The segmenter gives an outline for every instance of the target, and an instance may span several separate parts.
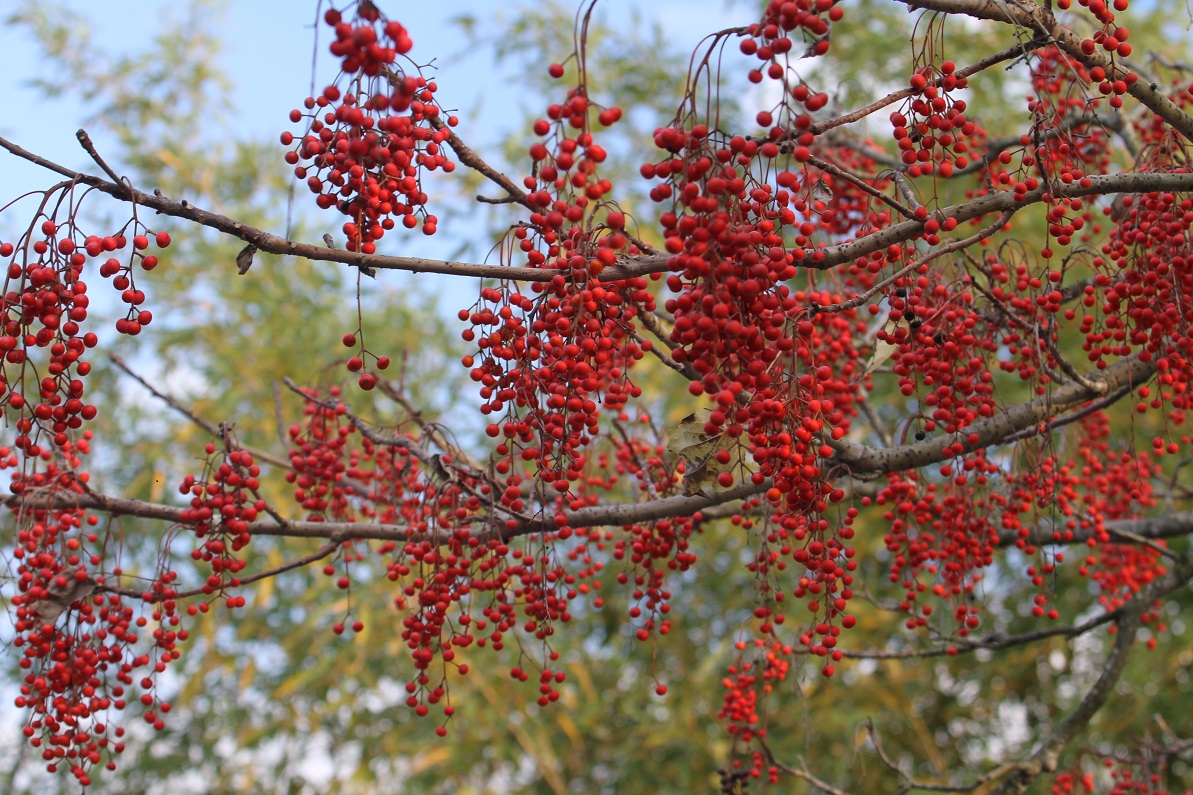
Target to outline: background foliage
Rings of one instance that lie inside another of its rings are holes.
[[[405,709],[392,595],[384,582],[354,584],[350,609],[367,627],[352,639],[330,633],[349,607],[336,588],[312,587],[324,575],[308,569],[255,588],[248,609],[196,623],[192,645],[170,680],[177,707],[163,733],[139,732],[118,773],[101,776],[93,792],[330,793],[685,793],[714,790],[731,742],[716,721],[725,666],[754,605],[752,578],[740,563],[750,555],[739,530],[726,523],[705,526],[700,565],[674,589],[672,635],[652,645],[632,640],[623,595],[607,593],[605,608],[582,615],[556,641],[569,676],[559,705],[539,711],[530,689],[511,686],[505,666],[480,665],[455,688],[462,712],[446,742]],[[1067,710],[1095,672],[1109,639],[1095,632],[1070,645],[1059,638],[994,655],[846,663],[835,680],[823,681],[813,660],[776,693],[769,718],[771,746],[779,757],[802,756],[819,776],[859,794],[892,792],[895,785],[863,737],[872,720],[888,755],[909,772],[948,779],[1008,759]],[[239,139],[227,98],[234,76],[219,72],[220,37],[230,18],[220,4],[192,0],[185,15],[135,54],[88,36],[88,22],[49,2],[24,2],[5,22],[37,40],[45,56],[43,92],[76,100],[90,113],[84,126],[108,132],[120,147],[106,155],[134,181],[298,239],[317,239],[325,230],[283,202],[291,188],[276,140]],[[314,385],[335,383],[342,373],[334,354],[359,280],[349,269],[262,255],[245,279],[233,275],[238,243],[179,227],[174,250],[149,287],[162,327],[119,345],[127,362],[211,422],[233,421],[242,442],[285,455],[280,437],[300,406],[275,386],[286,376]],[[387,275],[359,283],[369,348],[389,354],[426,415],[468,423],[470,395],[451,318],[458,306],[437,299],[437,283]],[[588,43],[597,92],[631,112],[609,145],[622,200],[647,217],[652,211],[631,153],[646,151],[652,130],[671,118],[687,73],[689,54],[672,47],[665,24],[612,26],[600,11]],[[156,500],[173,488],[208,435],[158,403],[114,367],[103,367],[90,380],[104,411],[95,458],[105,491]],[[508,163],[522,158],[538,99],[554,87],[543,66],[569,52],[576,9],[552,0],[485,16],[444,20],[523,84],[525,122],[502,150]],[[1111,709],[1097,716],[1083,745],[1098,746],[1103,736],[1144,735],[1190,726],[1189,631],[1180,616],[1193,605],[1187,588],[1173,597],[1169,636],[1157,652],[1136,654]],[[916,18],[877,0],[848,0],[849,12],[833,35],[850,49],[830,63],[839,88],[832,103],[851,108],[891,88]],[[1183,4],[1161,0],[1131,21],[1136,51],[1189,55]],[[975,80],[972,95],[992,136],[1019,129],[1025,87],[994,69]],[[1008,633],[1034,625],[1021,614],[1033,591],[1013,553],[985,581],[995,626]],[[36,793],[71,790],[71,781],[47,778],[26,745],[5,734],[0,791]],[[669,424],[689,412],[685,387],[651,362],[636,377]],[[899,618],[887,606],[892,595],[876,591],[849,640],[851,648],[882,648]],[[887,573],[880,530],[858,523],[862,581],[882,584]],[[1084,580],[1062,570],[1053,589],[1057,609],[1075,617],[1093,600]],[[469,212],[480,182],[440,180],[448,221]],[[730,79],[723,98],[730,113],[754,114],[758,89]],[[264,565],[283,562],[280,546],[261,541],[252,550]],[[949,28],[949,35],[992,50],[982,32]],[[1193,770],[1177,761],[1172,789],[1193,786]],[[755,13],[739,3],[709,30]],[[509,222],[505,209],[487,210],[491,230]],[[157,550],[137,549],[132,564],[151,562]],[[152,534],[126,518],[128,537]],[[890,642],[895,649],[916,644],[909,633]],[[669,684],[668,696],[654,696],[655,680]],[[394,407],[378,397],[375,408],[381,416]],[[881,386],[870,399],[882,412]]]

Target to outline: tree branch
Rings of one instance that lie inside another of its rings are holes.
[[[115,366],[146,389],[155,397],[162,401],[173,410],[181,414],[193,423],[207,431],[213,436],[221,436],[222,432],[218,425],[196,414],[168,395],[158,390],[146,380],[131,370],[121,357],[113,353],[109,353],[109,357]],[[289,460],[262,450],[248,447],[238,443],[235,447],[249,453],[257,460],[266,462],[284,469],[290,469],[292,464]]]
[[[1120,611],[1114,644],[1098,679],[1075,708],[1038,747],[1029,758],[994,794],[1023,793],[1040,774],[1056,770],[1060,754],[1072,739],[1085,728],[1096,713],[1106,702],[1126,666],[1127,660],[1134,645],[1136,632],[1140,625],[1143,612],[1161,595],[1188,581],[1193,575],[1193,564],[1186,562],[1178,566],[1169,574],[1137,592]]]
[[[1034,38],[1043,33],[1069,55],[1088,67],[1100,66],[1104,69],[1109,80],[1125,79],[1129,71],[1113,60],[1100,49],[1088,55],[1081,48],[1082,38],[1068,27],[1058,22],[1051,11],[1032,2],[1019,4],[1002,0],[898,0],[912,9],[925,9],[1014,25],[1030,31]],[[1188,140],[1193,141],[1193,119],[1151,84],[1144,80],[1127,81],[1128,93],[1159,116]]]
[[[557,269],[488,265],[412,257],[358,253],[298,242],[274,235],[226,216],[160,196],[147,194],[91,175],[73,171],[26,150],[0,136],[0,146],[16,156],[123,201],[131,201],[167,216],[188,220],[245,241],[266,253],[301,257],[313,261],[337,262],[356,267],[533,282],[548,282],[560,273]],[[1091,176],[1087,187],[1079,182],[1054,186],[1053,198],[1161,191],[1193,191],[1193,173],[1146,172]],[[852,241],[820,249],[806,249],[798,264],[808,269],[825,270],[860,259],[886,247],[919,237],[923,232],[923,223],[912,219]],[[953,218],[962,223],[993,213],[1013,212],[1044,200],[1047,186],[1041,186],[1016,201],[1013,191],[998,191],[936,211],[938,218]],[[662,254],[623,257],[595,277],[602,282],[618,281],[669,271],[671,256]]]
[[[706,508],[756,495],[770,486],[745,483],[711,496],[702,494],[673,496],[647,502],[591,506],[563,512],[568,528],[582,528],[630,525],[678,516],[690,516]],[[460,538],[453,527],[420,532],[399,525],[375,523],[304,521],[285,520],[282,524],[271,521],[258,520],[247,525],[249,535],[301,538],[320,538],[338,542],[353,539],[428,542],[440,544]],[[129,516],[183,524],[184,507],[131,499],[116,498],[96,493],[82,494],[57,491],[49,494],[33,492],[8,497],[2,503],[10,508],[55,510],[78,508],[97,511],[113,516]],[[466,537],[484,543],[499,538],[503,540],[558,529],[552,517],[540,517],[533,519],[522,519],[514,530],[480,525]]]
[[[1050,419],[1060,411],[1125,387],[1135,387],[1147,382],[1155,372],[1155,363],[1143,360],[1138,353],[1111,364],[1091,380],[1091,387],[1078,382],[1070,382],[1041,397],[1013,406],[999,415],[976,422],[954,434],[945,435],[914,444],[891,448],[874,448],[846,440],[827,441],[837,452],[839,460],[855,473],[888,473],[915,469],[949,459],[959,452],[984,448],[998,443],[1007,437]],[[978,441],[971,445],[969,438],[976,435]]]

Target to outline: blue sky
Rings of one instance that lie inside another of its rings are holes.
[[[220,70],[234,81],[229,124],[213,127],[207,134],[276,141],[281,130],[289,129],[288,112],[310,94],[314,25],[319,4],[314,0],[224,0],[212,26],[221,31],[223,50],[219,58]],[[424,63],[434,58],[439,101],[462,117],[458,133],[479,152],[493,151],[549,99],[518,92],[519,78],[512,63],[497,69],[490,49],[468,42],[450,19],[467,13],[482,21],[496,13],[513,14],[522,5],[470,0],[441,3],[376,0],[388,16],[405,24],[415,42],[411,56]],[[92,113],[71,90],[57,98],[44,98],[30,83],[46,71],[43,59],[26,29],[0,25],[0,79],[9,112],[0,117],[0,135],[63,165],[91,173],[98,169],[79,146],[74,134]],[[138,52],[166,20],[185,14],[189,3],[161,0],[66,0],[63,4],[89,20],[93,40],[115,55]],[[741,7],[729,14],[732,0],[601,0],[600,9],[614,21],[628,24],[632,12],[664,23],[677,48],[689,52],[706,33],[746,18]],[[494,237],[486,222],[488,212],[479,212],[465,220],[453,220],[430,239],[417,232],[386,236],[379,251],[432,258],[452,258],[466,238],[476,251],[487,251]],[[43,170],[5,154],[0,156],[0,206],[23,192],[45,188],[50,176]],[[419,282],[453,305],[465,292],[474,296],[475,286],[444,278],[433,285],[424,275]],[[330,30],[320,22],[316,91],[338,71],[326,48]],[[25,220],[16,213],[0,214],[0,239],[10,239]],[[101,154],[107,152],[118,172],[121,167],[101,129],[90,130]],[[541,56],[542,67],[569,54],[571,41],[561,41],[557,52]],[[401,288],[408,276],[391,272],[383,276],[385,286]],[[0,0],[0,19],[21,4],[16,0]],[[566,8],[573,0],[558,0]],[[283,151],[279,143],[279,168]]]
[[[221,25],[224,48],[219,65],[234,81],[234,114],[237,135],[249,138],[273,138],[289,126],[286,114],[310,93],[312,41],[316,2],[290,0],[225,1]],[[377,0],[388,15],[408,26],[416,46],[411,54],[419,60],[435,58],[442,103],[461,109],[461,136],[479,145],[497,143],[525,118],[506,109],[529,102],[516,91],[516,74],[494,68],[488,49],[472,47],[447,19],[465,13],[483,19],[497,8],[514,9],[515,5],[482,0],[454,0],[451,4]],[[39,51],[24,28],[0,27],[0,78],[9,112],[0,118],[0,134],[55,161],[90,171],[95,169],[73,136],[89,113],[71,93],[55,99],[44,99],[29,84],[44,68]],[[91,20],[93,38],[115,53],[135,51],[154,34],[162,20],[182,12],[183,3],[160,0],[67,0],[64,4]],[[615,19],[627,19],[632,8],[648,19],[665,20],[679,47],[691,48],[706,32],[722,26],[726,0],[664,0],[655,3],[608,0],[602,4]],[[44,184],[45,172],[5,157],[0,201]],[[321,24],[319,89],[333,73],[332,59],[325,49],[329,30]],[[0,15],[18,6],[15,0],[0,0]],[[566,55],[571,42],[562,42],[553,59]]]
[[[293,128],[287,114],[311,93],[313,40],[318,0],[226,0],[215,9],[211,27],[221,31],[220,71],[234,81],[227,123],[204,131],[210,140],[225,136],[277,142],[281,131]],[[513,63],[496,68],[491,50],[467,41],[450,17],[468,14],[483,22],[499,8],[514,15],[519,5],[480,0],[456,0],[450,3],[416,3],[405,0],[376,0],[389,16],[405,24],[415,42],[411,56],[422,63],[434,59],[439,101],[462,117],[458,132],[478,152],[491,151],[558,97],[537,96],[518,90],[523,83]],[[91,174],[99,170],[78,144],[75,133],[95,111],[81,103],[79,92],[67,90],[61,97],[47,98],[31,85],[34,78],[51,74],[27,29],[0,24],[0,83],[8,112],[0,115],[0,135],[55,162]],[[182,0],[66,0],[62,4],[87,19],[93,40],[113,55],[132,55],[143,49],[164,24],[186,14],[189,3]],[[743,1],[733,14],[727,11],[733,0],[601,0],[601,9],[615,22],[629,23],[632,12],[664,24],[677,49],[690,52],[707,33],[748,17]],[[497,239],[488,207],[477,212],[451,216],[431,238],[399,228],[382,240],[379,252],[440,259],[457,258],[465,241],[479,259]],[[416,287],[420,295],[435,298],[439,311],[454,323],[457,310],[476,300],[476,282],[428,274],[414,275],[390,271],[362,284],[367,294],[380,295]],[[56,180],[47,171],[0,152],[0,207],[22,193],[43,189]],[[326,49],[330,30],[320,21],[316,92],[338,72],[338,65]],[[28,221],[27,205],[0,214],[0,240],[14,240]],[[117,147],[94,125],[89,128],[98,149],[121,174]],[[539,59],[542,69],[570,53],[570,39]],[[106,290],[96,291],[96,311],[123,309]],[[296,213],[317,213],[305,190],[297,192]],[[450,177],[437,173],[427,184],[428,193],[446,189]],[[165,378],[152,361],[141,361],[137,365],[150,378]],[[0,21],[24,1],[0,0]],[[97,329],[105,346],[113,343],[110,325]],[[203,386],[186,380],[181,394]],[[284,149],[279,141],[277,166],[282,170]],[[152,278],[144,284],[153,301]],[[566,9],[574,0],[557,0]],[[510,173],[517,182],[523,171]],[[154,185],[137,185],[148,192]]]

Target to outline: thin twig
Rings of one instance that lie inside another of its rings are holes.
[[[123,178],[118,175],[114,171],[98,153],[94,145],[87,132],[83,128],[76,131],[76,137],[82,146],[88,154],[112,180],[116,184],[124,186],[127,190],[130,197],[134,196],[135,192],[127,178]]]
[[[319,550],[290,562],[244,577],[239,577],[237,587],[248,585],[292,570],[302,568],[329,556],[342,546],[342,542],[338,541],[322,546]],[[97,590],[109,592],[131,598],[141,599],[145,591],[139,591],[114,587],[100,586]],[[210,595],[203,587],[188,590],[176,592],[172,598],[179,599]]]
[[[121,357],[113,353],[109,353],[109,357],[113,364],[176,412],[184,416],[193,423],[214,436],[222,436],[221,426],[198,415],[184,406],[172,397],[160,391],[130,368]],[[287,469],[292,466],[289,460],[255,448],[248,447],[237,442],[237,448],[249,453],[256,459]]]

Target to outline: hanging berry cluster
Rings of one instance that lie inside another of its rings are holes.
[[[192,553],[192,558],[206,562],[213,571],[201,588],[204,595],[223,594],[240,586],[239,573],[247,562],[238,555],[252,540],[247,527],[267,508],[265,502],[258,496],[260,467],[254,463],[252,455],[235,448],[231,431],[227,431],[221,447],[209,442],[205,450],[208,459],[200,476],[186,475],[179,487],[179,493],[190,496],[190,508],[181,513],[180,522],[191,530],[200,543]],[[227,607],[242,607],[246,601],[243,595],[232,595],[227,598]]]
[[[1091,37],[1082,40],[1079,45],[1083,55],[1090,56],[1101,50],[1107,54],[1112,65],[1116,64],[1116,58],[1125,59],[1131,55],[1133,48],[1127,41],[1130,35],[1129,28],[1115,25],[1115,11],[1121,12],[1126,11],[1129,5],[1129,0],[1113,0],[1112,5],[1103,0],[1078,0],[1079,5],[1085,7],[1094,17],[1100,26]],[[1111,95],[1108,102],[1113,109],[1122,108],[1122,95],[1126,93],[1126,87],[1113,84],[1103,76],[1095,79],[1100,80],[1099,91],[1104,95]],[[1058,0],[1058,7],[1062,9],[1070,8],[1072,0]],[[1127,72],[1124,79],[1128,82],[1134,82],[1137,77],[1134,72]]]
[[[335,208],[347,218],[342,228],[348,250],[371,254],[376,251],[376,243],[399,220],[406,229],[420,226],[425,234],[434,234],[439,220],[426,211],[427,196],[422,187],[423,171],[452,172],[455,166],[443,149],[457,118],[443,116],[434,96],[438,87],[411,67],[411,72],[399,65],[399,56],[405,57],[413,45],[405,28],[397,21],[387,20],[370,1],[357,4],[353,21],[348,21],[333,7],[323,17],[337,35],[329,50],[340,59],[346,88],[333,81],[318,97],[307,97],[303,109],[291,110],[290,119],[295,124],[307,119],[307,129],[299,137],[287,131],[281,134],[282,145],[295,147],[285,155],[297,178],[305,181],[321,209]]]
[[[831,44],[829,35],[831,23],[840,21],[844,17],[843,9],[833,0],[771,0],[758,23],[751,24],[744,31],[746,36],[741,45],[741,51],[769,64],[768,76],[776,79],[783,76],[783,66],[778,63],[776,56],[784,56],[793,50],[792,32],[798,33],[808,50],[800,56],[822,56],[828,52]],[[827,103],[827,95],[808,104],[809,111],[818,110]],[[751,82],[760,82],[761,76],[756,79],[751,72]]]
[[[600,272],[616,263],[619,255],[639,253],[626,234],[624,213],[600,200],[612,187],[596,170],[607,155],[588,129],[591,114],[607,127],[621,118],[619,108],[595,109],[583,85],[569,91],[565,104],[552,104],[533,131],[545,140],[529,147],[535,172],[524,180],[530,212],[529,223],[512,229],[511,238],[529,266],[558,272],[550,281],[532,283],[533,298],[504,285],[484,288],[473,311],[461,310],[459,317],[472,325],[461,334],[466,341],[478,343],[479,353],[463,358],[473,380],[481,384],[483,415],[506,414],[505,422],[488,424],[487,435],[502,440],[496,448],[497,457],[533,463],[537,476],[563,494],[581,477],[587,461],[582,451],[598,435],[600,409],[616,413],[641,390],[628,381],[628,370],[650,347],[635,335],[635,316],[655,309],[645,278],[599,281]],[[519,477],[514,472],[503,500],[519,501]],[[500,463],[498,473],[510,472],[511,463]]]
[[[656,132],[656,144],[672,153],[666,160],[642,166],[643,176],[666,180],[650,192],[656,202],[673,198],[675,209],[661,215],[672,272],[666,283],[677,296],[664,304],[676,321],[670,336],[673,360],[690,366],[699,379],[689,384],[692,395],[708,394],[715,404],[703,429],[707,437],[727,437],[716,485],[726,489],[743,480],[760,484],[773,477],[766,501],[781,510],[765,527],[752,569],[762,578],[764,604],[758,613],[767,631],[783,618],[774,604],[784,593],[765,581],[783,557],[790,557],[810,572],[789,593],[826,612],[818,623],[828,638],[851,593],[853,553],[842,541],[853,533],[846,527],[842,535],[818,515],[844,494],[825,479],[822,462],[833,455],[826,441],[843,437],[853,413],[858,354],[850,340],[858,328],[854,310],[819,311],[844,299],[836,292],[792,290],[788,284],[807,255],[804,247],[787,249],[784,232],[792,229],[798,243],[809,245],[818,225],[796,214],[828,226],[841,221],[821,199],[819,211],[797,193],[802,180],[792,171],[778,171],[774,185],[757,177],[768,172],[781,150],[772,142],[760,144],[739,136],[725,140],[697,122],[690,130],[667,128]],[[817,642],[816,647],[828,655],[830,646]]]
[[[16,612],[14,646],[22,652],[19,665],[24,673],[16,706],[30,714],[23,733],[45,762],[48,771],[69,770],[82,787],[91,784],[91,768],[101,763],[114,770],[116,756],[124,750],[125,729],[110,724],[111,711],[123,711],[129,703],[139,702],[145,709],[144,721],[158,730],[163,728],[162,716],[170,711],[170,704],[159,699],[155,679],[180,653],[178,646],[188,635],[180,625],[170,571],[162,574],[144,594],[127,593],[115,587],[122,571],[109,568],[96,516],[78,508],[13,507],[17,523],[14,557],[18,591],[11,599]],[[78,470],[82,456],[89,452],[91,433],[85,430],[77,441],[60,446],[61,459],[44,462],[38,470],[15,475],[10,489],[16,494],[31,493],[51,502],[59,495],[85,495],[89,477]],[[151,617],[139,615],[132,602],[157,603]],[[144,634],[150,641],[146,652],[135,649]]]
[[[968,78],[957,76],[953,61],[944,61],[938,66],[920,68],[910,77],[910,86],[916,93],[903,112],[892,113],[890,117],[895,141],[909,177],[936,174],[943,178],[951,177],[955,169],[965,169],[969,164],[970,154],[975,148],[980,152],[984,130],[965,116],[966,102],[955,97],[954,92],[966,90]]]
[[[1109,94],[1116,86],[1106,80],[1106,71],[1100,66],[1089,68],[1053,45],[1037,51],[1032,62],[1032,94],[1028,98],[1028,109],[1036,123],[1032,133],[1019,143],[1032,145],[1032,157],[1023,163],[1030,168],[1038,162],[1044,174],[1054,175],[1066,184],[1082,178],[1088,173],[1105,173],[1110,164],[1111,151],[1109,131],[1093,117],[1104,100],[1101,96],[1085,96],[1072,90],[1073,85],[1099,84],[1101,95]],[[996,173],[995,178],[1002,181],[1002,177]],[[1121,87],[1125,92],[1126,85],[1124,81]]]
[[[315,399],[304,403],[303,412],[307,419],[304,425],[295,424],[290,426],[288,433],[293,448],[289,455],[291,467],[285,476],[287,481],[295,485],[294,499],[305,512],[308,519],[327,518],[333,521],[348,521],[353,514],[351,499],[356,493],[354,486],[344,484],[348,443],[352,428],[337,420],[346,413],[346,406],[340,402],[331,407]],[[328,395],[337,401],[342,393],[340,387],[332,387]],[[352,482],[368,483],[363,473],[357,472]],[[307,395],[312,398],[319,397],[312,390]]]
[[[109,710],[123,710],[139,686],[148,724],[162,728],[160,716],[170,708],[158,700],[154,679],[178,653],[176,644],[186,636],[178,626],[175,603],[168,599],[170,575],[162,574],[144,595],[118,590],[119,568],[114,568],[96,528],[97,518],[80,508],[51,508],[14,504],[16,542],[9,573],[15,573],[16,646],[22,650],[20,666],[26,672],[16,704],[31,714],[24,732],[51,770],[68,769],[83,786],[90,782],[91,767],[102,762],[113,768],[113,756],[123,751],[123,730],[106,724]],[[111,281],[127,311],[115,322],[118,333],[136,336],[154,317],[143,306],[146,296],[134,283],[134,270],[153,270],[159,259],[147,249],[171,245],[169,233],[149,231],[136,216],[122,229],[110,235],[87,234],[80,229],[81,203],[87,194],[69,182],[44,192],[32,223],[16,243],[0,242],[0,259],[7,260],[0,312],[0,408],[14,431],[11,443],[0,447],[0,469],[14,469],[10,489],[14,495],[36,495],[48,505],[61,498],[89,493],[81,459],[90,451],[91,432],[83,425],[97,416],[96,407],[85,402],[85,378],[92,369],[86,353],[98,344],[98,334],[86,328],[91,298],[85,278],[91,266]],[[159,628],[141,633],[149,620],[128,603],[129,598],[158,606],[152,613]],[[149,651],[133,651],[142,633],[151,637]],[[146,677],[134,679],[137,669],[147,669]]]
[[[768,735],[765,718],[764,704],[769,694],[781,685],[788,677],[793,649],[774,640],[755,639],[750,645],[743,641],[737,643],[738,659],[728,670],[722,685],[725,691],[718,717],[725,722],[729,733],[739,742],[747,745],[757,738],[765,740]],[[766,776],[768,783],[778,783],[779,769],[769,762],[761,751],[756,750],[751,755],[748,767],[739,758],[734,759],[734,769],[741,774],[756,779]],[[754,657],[747,656],[747,650],[753,648]]]
[[[843,437],[855,412],[856,381],[861,371],[854,335],[865,330],[845,294],[836,290],[791,288],[802,267],[817,268],[826,241],[813,236],[864,235],[890,224],[889,212],[871,210],[872,197],[853,184],[807,165],[818,152],[842,164],[869,169],[865,156],[817,141],[811,115],[829,100],[800,81],[786,92],[778,112],[760,110],[755,121],[768,131],[758,139],[723,134],[687,116],[655,133],[655,143],[668,155],[641,168],[643,177],[663,180],[649,194],[657,202],[671,201],[673,209],[661,216],[672,273],[666,284],[676,296],[664,306],[674,317],[672,358],[695,371],[691,394],[707,394],[716,402],[703,429],[707,436],[729,440],[717,454],[723,467],[716,484],[724,489],[744,480],[758,485],[773,480],[763,499],[746,501],[745,512],[766,505],[776,512],[763,523],[741,517],[740,526],[758,531],[759,544],[750,569],[759,577],[758,629],[767,635],[784,622],[784,596],[805,600],[816,618],[799,640],[817,654],[838,661],[837,636],[856,621],[845,612],[853,591],[852,514],[843,526],[822,516],[844,493],[824,476],[833,451],[828,442]],[[778,59],[792,49],[785,32],[803,26],[813,37],[827,34],[827,22],[811,13],[812,6],[772,3],[762,24],[743,30],[742,52],[770,62],[766,76],[792,84],[787,66]],[[900,260],[905,251],[898,249],[850,269],[846,284],[870,289],[887,256]],[[793,560],[803,573],[790,589],[771,580]],[[814,39],[808,55],[824,54],[828,39]],[[838,20],[841,12],[827,2],[814,9]],[[782,170],[783,158],[799,170]]]
[[[13,442],[24,461],[37,459],[50,450],[64,448],[71,442],[71,433],[96,416],[96,408],[84,402],[84,379],[92,366],[83,356],[98,343],[97,334],[83,330],[90,302],[83,271],[88,259],[97,259],[127,247],[127,237],[122,233],[100,237],[81,233],[74,219],[79,210],[71,193],[46,193],[38,218],[17,245],[0,241],[0,258],[8,259],[0,308],[0,406],[19,431]],[[157,266],[157,257],[140,253],[151,245],[149,236],[139,233],[134,236],[134,250],[125,263],[109,255],[99,267],[100,276],[110,277],[122,300],[130,307],[126,316],[116,321],[117,331],[134,336],[153,319],[150,311],[140,308],[146,297],[133,283],[133,266],[138,260],[145,271]],[[163,231],[153,236],[159,247],[169,246],[170,236]],[[52,214],[66,210],[66,222],[55,221]],[[0,456],[0,468],[5,467],[8,455]],[[40,370],[42,374],[35,384],[29,382]],[[50,204],[56,204],[51,214],[45,211]]]
[[[1193,308],[1193,275],[1188,264],[1193,263],[1193,248],[1186,230],[1193,219],[1193,196],[1168,192],[1153,192],[1121,199],[1121,217],[1092,263],[1098,271],[1094,286],[1102,288],[1103,304],[1091,307],[1097,314],[1084,315],[1081,327],[1089,360],[1101,368],[1108,366],[1108,358],[1128,356],[1135,352],[1146,361],[1154,361],[1159,372],[1160,394],[1141,393],[1140,397],[1151,397],[1147,407],[1170,407],[1170,419],[1178,424],[1184,422],[1190,403],[1190,384],[1193,380],[1193,326],[1188,319]],[[1176,442],[1157,437],[1152,441],[1158,451],[1177,452]]]
[[[505,542],[500,532],[477,532],[487,526],[518,529],[522,505],[493,507],[494,484],[449,453],[431,453],[424,438],[413,435],[383,436],[372,431],[363,435],[334,388],[329,400],[309,391],[304,422],[291,428],[293,470],[286,477],[297,486],[295,497],[311,518],[348,522],[363,520],[393,525],[405,538],[377,544],[375,552],[386,560],[386,577],[400,589],[393,603],[403,613],[401,637],[418,673],[406,684],[407,703],[421,718],[438,705],[445,723],[436,730],[442,735],[455,711],[448,701],[450,674],[466,675],[470,667],[457,659],[463,649],[475,646],[501,650],[521,634],[547,644],[557,623],[570,621],[569,602],[577,596],[576,580],[585,578],[565,570],[548,537]],[[550,668],[559,655],[547,649],[540,673],[540,706],[556,701],[564,673]],[[327,563],[323,571],[343,589],[351,590],[349,571]],[[512,678],[526,682],[530,675],[519,665],[511,670]],[[357,632],[364,627],[358,620],[352,626]],[[348,541],[343,547],[364,544]],[[571,535],[561,529],[554,535]]]

